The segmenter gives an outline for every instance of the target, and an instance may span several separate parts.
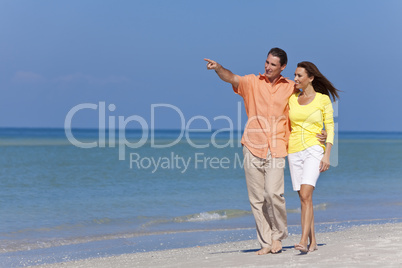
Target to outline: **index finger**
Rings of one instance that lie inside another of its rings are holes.
[[[205,58],[204,59],[204,60],[210,62],[208,63],[213,63],[215,61]]]

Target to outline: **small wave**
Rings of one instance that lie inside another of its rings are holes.
[[[315,205],[313,207],[314,212],[315,211],[321,210],[325,210],[327,209],[327,205],[329,204],[326,203],[323,203]],[[299,207],[297,208],[291,209],[287,209],[287,213],[301,213],[301,208]]]
[[[250,214],[251,214],[251,212],[242,210],[233,209],[231,210],[218,210],[206,212],[203,212],[174,218],[174,222],[202,222],[207,221],[222,220],[227,219],[244,216]]]
[[[188,219],[187,221],[191,222],[208,221],[216,220],[227,219],[227,216],[225,215],[220,215],[217,213],[212,213],[205,212],[198,214],[193,217]]]
[[[27,233],[48,233],[54,231],[68,231],[74,229],[85,227],[90,227],[94,225],[109,224],[113,223],[115,221],[109,218],[94,218],[94,219],[86,221],[79,222],[74,224],[63,224],[49,227],[33,228],[29,228],[16,231],[10,232],[6,235],[10,236],[15,235]]]

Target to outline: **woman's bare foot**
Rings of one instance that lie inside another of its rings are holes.
[[[304,245],[300,243],[299,244],[295,244],[295,246],[294,246],[296,250],[298,250],[303,253],[307,253],[308,251],[307,245],[308,244]]]
[[[265,247],[262,248],[258,251],[255,253],[258,255],[263,255],[267,254],[271,251],[270,248],[263,248]]]
[[[282,251],[282,244],[280,240],[273,240],[272,245],[271,253],[275,254],[277,253],[281,253]]]
[[[316,251],[314,250],[318,250],[317,244],[315,242],[314,244],[310,244],[309,248],[308,246],[308,251],[311,252]]]

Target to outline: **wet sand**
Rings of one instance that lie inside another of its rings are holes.
[[[294,244],[298,242],[300,235],[292,235],[283,242],[283,251],[279,254],[270,254],[259,256],[254,253],[260,248],[256,240],[226,243],[207,246],[140,253],[127,254],[103,258],[96,258],[45,265],[39,266],[48,268],[63,267],[160,267],[189,267],[193,268],[202,267],[364,267],[402,267],[402,252],[400,248],[402,244],[402,223],[369,225],[356,226],[342,231],[322,233],[316,235],[319,245],[317,251],[305,255],[294,249]]]

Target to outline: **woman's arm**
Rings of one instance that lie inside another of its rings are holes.
[[[330,154],[332,146],[332,144],[330,143],[326,143],[326,149],[323,157],[320,163],[320,172],[323,172],[329,169],[330,165]]]
[[[332,146],[334,142],[334,126],[333,113],[333,109],[332,104],[329,97],[325,96],[323,106],[324,104],[324,112],[323,110],[324,118],[324,122],[325,128],[327,132],[326,143],[326,149],[323,157],[320,164],[320,172],[323,172],[329,169],[330,165],[330,155]]]

